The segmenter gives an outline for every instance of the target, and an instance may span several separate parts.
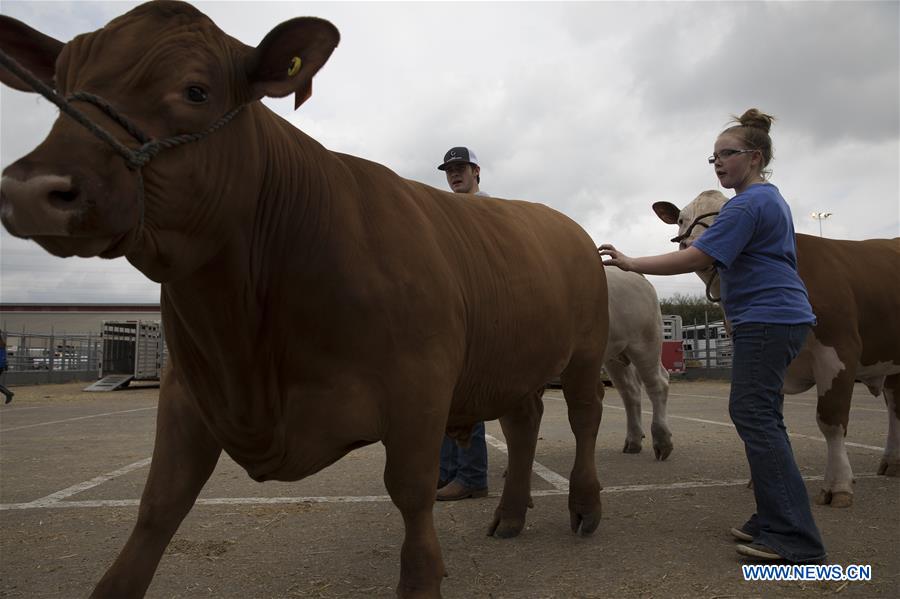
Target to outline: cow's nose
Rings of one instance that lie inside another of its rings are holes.
[[[22,237],[29,237],[45,235],[66,235],[68,231],[68,223],[79,198],[78,190],[72,183],[71,177],[54,175],[41,175],[29,177],[21,180],[7,170],[0,182],[0,212],[4,224],[12,234]]]
[[[687,249],[691,245],[689,241],[683,240],[679,243],[679,250],[683,250]]]

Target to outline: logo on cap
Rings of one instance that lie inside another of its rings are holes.
[[[446,170],[448,164],[462,162],[474,165],[478,165],[477,159],[473,151],[465,147],[453,147],[445,154],[443,163],[437,167],[440,170]]]

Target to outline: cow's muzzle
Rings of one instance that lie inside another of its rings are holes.
[[[705,228],[709,228],[710,224],[702,222],[702,219],[719,215],[718,211],[700,215],[694,219],[684,233],[671,239],[670,242],[679,243],[691,236],[693,229],[697,226],[701,226]]]

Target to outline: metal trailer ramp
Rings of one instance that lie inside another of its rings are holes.
[[[130,382],[135,378],[134,375],[124,375],[118,374],[107,376],[85,388],[84,391],[97,392],[101,392],[112,391],[127,387]]]
[[[88,391],[111,391],[124,388],[132,381],[160,381],[165,354],[165,346],[160,321],[105,321],[103,325],[102,336],[102,352],[100,380],[83,390]]]

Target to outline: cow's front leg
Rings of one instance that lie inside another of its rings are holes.
[[[384,442],[386,453],[384,480],[388,492],[404,519],[405,535],[401,550],[401,563],[400,578],[396,592],[403,599],[431,599],[440,597],[440,585],[446,573],[433,521],[433,508],[438,477],[440,447],[444,432],[443,421],[438,422],[415,411],[398,409],[391,414],[388,435]]]
[[[668,424],[667,415],[667,404],[669,388],[669,374],[659,361],[655,359],[654,364],[646,366],[636,365],[653,408],[651,431],[653,442],[654,454],[657,460],[663,461],[667,459],[673,450],[672,434]]]
[[[877,471],[878,474],[896,477],[900,476],[900,374],[894,374],[886,378],[883,392],[888,414],[888,433],[884,452]]]
[[[819,384],[820,376],[816,376],[818,389],[829,389],[823,394],[819,393],[817,408],[817,424],[826,440],[827,450],[824,486],[814,499],[815,504],[837,507],[850,507],[853,502],[853,475],[846,449],[845,440],[849,418],[850,404],[854,381],[854,372],[843,371],[830,382],[830,387]]]
[[[621,398],[626,415],[626,438],[622,453],[636,454],[642,452],[642,442],[645,437],[642,426],[641,401],[641,386],[634,366],[613,358],[606,361],[604,366],[614,387]]]
[[[488,531],[489,535],[505,538],[515,537],[521,532],[525,524],[527,509],[530,503],[530,479],[543,410],[543,387],[528,396],[511,412],[500,418],[500,424],[507,442],[509,459],[506,477],[501,498]]]
[[[138,598],[145,594],[164,551],[178,527],[195,502],[197,496],[214,469],[221,451],[220,447],[211,435],[177,379],[173,368],[164,376],[159,399],[155,443],[150,470],[141,500],[137,522],[123,550],[95,588],[92,597],[115,598]]]

